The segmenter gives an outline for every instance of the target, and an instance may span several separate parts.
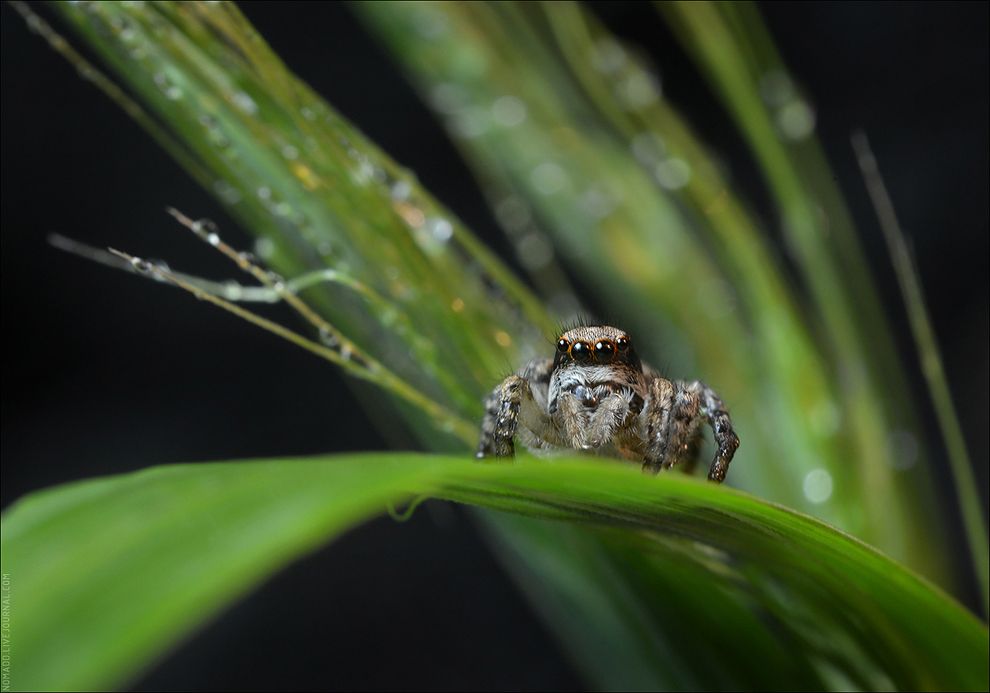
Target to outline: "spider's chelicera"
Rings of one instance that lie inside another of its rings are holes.
[[[513,457],[515,436],[532,451],[557,448],[591,449],[642,460],[644,470],[654,472],[681,464],[689,471],[695,464],[701,442],[701,422],[707,422],[714,431],[716,452],[707,478],[722,483],[739,442],[723,402],[714,391],[699,381],[669,381],[642,364],[627,333],[611,326],[583,326],[566,331],[558,339],[554,358],[533,361],[497,386],[487,399],[477,456]]]

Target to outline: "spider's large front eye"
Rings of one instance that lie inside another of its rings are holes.
[[[591,348],[589,344],[585,342],[579,341],[570,346],[570,354],[577,362],[585,362],[589,360],[591,355]]]
[[[609,340],[600,340],[595,345],[595,354],[597,359],[604,360],[610,359],[614,356],[615,350],[615,344]]]
[[[560,338],[557,343],[557,349],[559,352],[566,353],[570,345],[570,343],[565,338]]]

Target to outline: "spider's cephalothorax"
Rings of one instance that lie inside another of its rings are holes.
[[[628,333],[610,326],[584,326],[565,331],[558,340],[555,358],[533,361],[517,373],[505,379],[488,397],[477,456],[509,457],[514,454],[513,438],[517,436],[530,449],[566,448],[589,449],[642,459],[644,470],[655,472],[681,463],[692,469],[699,447],[702,422],[707,422],[714,430],[716,451],[708,478],[721,483],[739,442],[721,399],[702,382],[669,381],[639,361]]]

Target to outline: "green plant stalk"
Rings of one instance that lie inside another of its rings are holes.
[[[853,137],[852,143],[882,230],[895,269],[916,344],[919,352],[922,368],[949,457],[955,488],[976,578],[980,588],[984,618],[987,618],[990,607],[990,561],[987,532],[983,519],[980,501],[976,493],[977,485],[955,407],[953,403],[936,338],[930,322],[918,273],[892,202],[865,134],[857,131]]]

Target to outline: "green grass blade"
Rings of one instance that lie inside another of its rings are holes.
[[[94,689],[121,686],[198,625],[291,560],[316,549],[355,524],[383,512],[387,504],[430,495],[544,519],[495,518],[498,533],[524,561],[526,571],[555,590],[549,609],[565,608],[603,626],[602,633],[574,632],[588,672],[613,675],[608,658],[617,655],[630,666],[628,676],[599,682],[603,687],[746,688],[986,689],[988,646],[986,627],[939,590],[866,545],[818,521],[733,490],[674,475],[646,479],[630,465],[588,460],[520,461],[515,464],[477,464],[459,457],[380,453],[337,457],[169,466],[58,487],[30,495],[13,506],[3,517],[2,557],[13,595],[10,626],[17,643],[10,679],[17,689]],[[563,532],[547,519],[570,521]]]
[[[865,134],[860,132],[854,134],[852,142],[895,269],[920,357],[923,372],[949,457],[954,482],[975,574],[980,588],[985,619],[990,609],[990,558],[988,554],[988,539],[973,469],[944,371],[941,356],[925,303],[924,295],[916,267],[876,160]]]

